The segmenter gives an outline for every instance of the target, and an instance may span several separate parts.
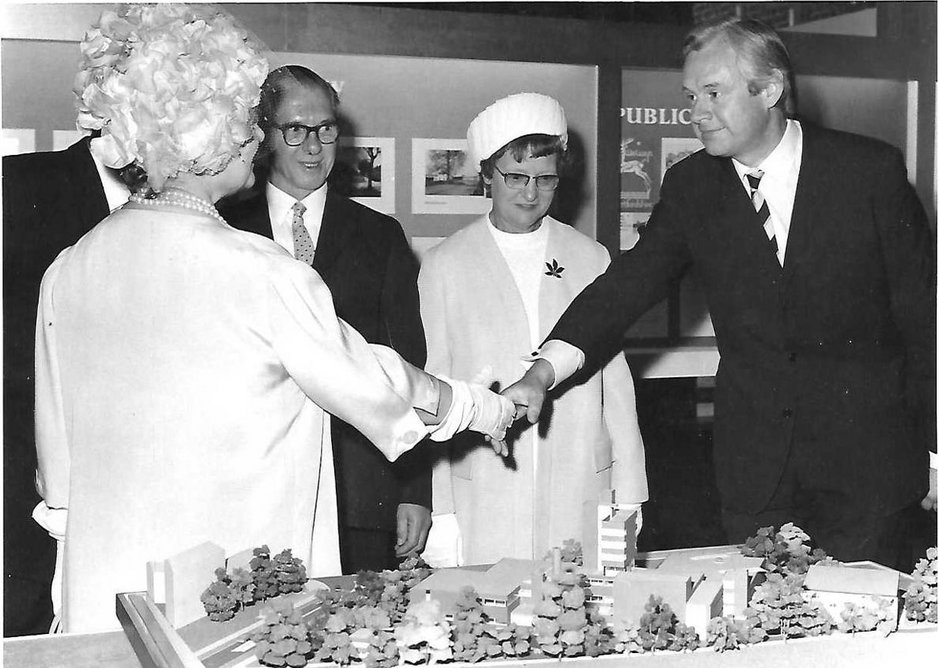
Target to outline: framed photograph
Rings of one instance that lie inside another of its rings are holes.
[[[492,202],[485,195],[481,177],[469,160],[466,140],[452,139],[416,138],[412,140],[412,212],[422,214],[479,214],[489,212]]]
[[[53,130],[53,151],[57,151],[65,149],[81,139],[84,135],[83,132],[76,130]]]
[[[36,133],[34,129],[13,129],[3,128],[0,134],[0,155],[14,155],[35,152],[35,135]]]
[[[395,155],[393,138],[359,137],[340,137],[335,163],[331,177],[331,186],[336,188],[338,192],[377,211],[387,214],[395,214]]]
[[[664,181],[664,176],[667,169],[679,161],[703,148],[703,143],[695,137],[663,137],[661,140],[661,177]]]

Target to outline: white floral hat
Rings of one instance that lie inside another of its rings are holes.
[[[78,129],[100,130],[101,136],[91,141],[91,151],[109,167],[121,168],[135,162],[147,172],[149,187],[159,192],[166,180],[182,172],[213,174],[222,172],[241,147],[253,139],[253,109],[258,103],[261,86],[268,72],[268,63],[253,40],[230,16],[215,9],[193,7],[182,4],[162,3],[154,5],[127,5],[115,11],[106,11],[81,42],[81,66],[73,88],[78,98]]]
[[[561,137],[562,144],[566,148],[568,135],[565,113],[560,104],[552,97],[537,93],[517,93],[496,101],[475,117],[469,126],[467,133],[470,158],[474,167],[479,170],[481,161],[487,159],[504,146],[515,139],[530,134],[543,134]]]

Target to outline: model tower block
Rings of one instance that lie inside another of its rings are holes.
[[[584,503],[584,532],[582,545],[584,570],[588,575],[596,574],[612,577],[633,567],[637,550],[637,507],[633,504],[617,504],[615,490],[604,490],[596,501],[589,501]]]

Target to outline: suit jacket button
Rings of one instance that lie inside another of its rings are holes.
[[[791,351],[788,355],[788,361],[791,362],[795,362],[797,357],[796,353],[792,352]]]
[[[793,413],[792,409],[788,408],[787,408],[782,411],[782,416],[785,418],[791,418]]]

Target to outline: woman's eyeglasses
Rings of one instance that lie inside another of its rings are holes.
[[[526,174],[509,172],[509,173],[502,172],[499,168],[493,165],[494,168],[503,178],[507,187],[511,189],[520,190],[526,188],[531,180],[534,179],[536,188],[542,191],[553,191],[559,186],[559,176],[556,174],[545,174],[532,177]]]
[[[321,144],[330,144],[335,143],[339,135],[339,127],[336,121],[332,120],[313,126],[310,126],[298,123],[290,123],[274,126],[282,132],[286,144],[290,146],[298,146],[305,142],[311,133],[315,135]]]

